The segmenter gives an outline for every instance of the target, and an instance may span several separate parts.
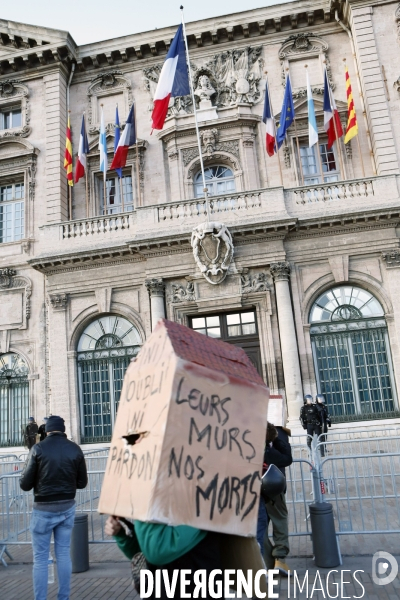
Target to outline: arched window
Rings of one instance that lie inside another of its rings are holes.
[[[205,168],[205,178],[209,196],[214,196],[236,191],[235,180],[232,170],[224,166],[219,165],[217,166],[212,166]],[[194,183],[194,189],[195,197],[199,198],[204,196],[202,175],[201,171],[195,176]]]
[[[373,295],[365,290],[351,286],[343,286],[329,289],[317,299],[310,312],[310,331],[318,391],[325,395],[330,412],[334,415],[343,419],[360,416],[366,418],[373,415],[392,413],[397,409],[397,402],[387,329],[383,308]]]
[[[124,375],[130,361],[138,352],[142,343],[138,330],[127,319],[114,315],[108,315],[100,318],[88,325],[79,339],[77,356],[78,366],[80,408],[81,420],[81,443],[110,441],[123,382]]]
[[[29,415],[29,390],[28,375],[29,371],[26,362],[17,353],[7,353],[0,356],[0,446],[20,446],[24,444],[24,440],[23,433],[28,421]]]

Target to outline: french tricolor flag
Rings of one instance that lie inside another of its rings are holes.
[[[266,149],[269,156],[272,157],[275,151],[275,135],[273,118],[271,112],[270,98],[269,97],[268,83],[266,83],[265,94],[264,110],[263,115],[263,121],[266,126]]]
[[[183,31],[183,25],[181,24],[178,29],[167,54],[166,59],[162,68],[154,98],[154,106],[152,114],[152,129],[162,130],[166,118],[169,102],[171,97],[190,95],[190,90],[185,51],[185,45]]]
[[[343,136],[343,131],[339,115],[334,98],[331,92],[326,70],[325,69],[324,78],[324,100],[323,104],[324,116],[324,126],[328,139],[327,147],[330,149],[336,139],[335,125],[338,139]]]
[[[86,132],[85,123],[85,119],[83,115],[82,120],[81,131],[80,136],[78,154],[75,172],[75,183],[77,183],[85,174],[87,162],[87,155],[89,152],[89,147],[88,140]]]
[[[130,146],[134,145],[136,142],[135,119],[134,118],[134,105],[132,105],[126,123],[125,127],[122,133],[117,147],[115,151],[114,157],[110,168],[111,170],[116,169],[120,169],[125,167],[127,158],[128,151]]]

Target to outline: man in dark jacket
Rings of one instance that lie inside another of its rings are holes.
[[[85,488],[87,484],[87,474],[84,456],[79,446],[66,438],[64,420],[58,416],[50,416],[46,425],[47,437],[41,442],[34,445],[30,452],[20,479],[21,490],[28,491],[34,489],[34,502],[30,529],[31,533],[34,562],[33,569],[34,600],[47,600],[48,563],[51,537],[53,531],[59,585],[58,600],[69,600],[72,567],[70,555],[70,545],[75,513],[75,500],[76,490]]]
[[[286,489],[283,493],[266,503],[267,516],[272,523],[274,545],[271,544],[268,534],[268,527],[264,537],[264,550],[265,560],[267,568],[271,568],[278,569],[282,575],[288,575],[289,568],[285,561],[290,550],[289,546],[288,513],[285,497]],[[264,456],[264,469],[272,464],[278,467],[286,477],[285,468],[291,465],[293,461],[291,449],[288,439],[288,434],[290,431],[282,427],[275,428],[272,424],[268,423],[266,446]]]

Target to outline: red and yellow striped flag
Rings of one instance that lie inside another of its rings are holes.
[[[66,170],[67,179],[68,185],[73,186],[73,173],[72,150],[72,144],[70,124],[70,118],[68,114],[68,119],[66,133],[66,145],[64,157],[64,167]]]
[[[345,66],[346,88],[348,108],[348,118],[347,125],[344,142],[345,144],[349,142],[352,138],[358,135],[358,126],[354,104],[351,83],[348,70],[347,65]]]

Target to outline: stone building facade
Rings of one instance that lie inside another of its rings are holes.
[[[304,393],[324,393],[337,423],[349,424],[378,419],[395,419],[400,415],[397,393],[400,382],[399,111],[400,3],[387,0],[297,0],[287,3],[187,24],[187,34],[210,203],[211,226],[207,221],[191,97],[176,98],[171,104],[163,131],[151,134],[150,119],[154,90],[176,26],[78,47],[69,33],[0,20],[0,446],[19,445],[22,425],[31,413],[39,420],[48,413],[64,415],[71,438],[86,443],[109,440],[125,369],[161,316],[243,347],[274,393],[286,398],[290,423],[296,427]],[[101,107],[105,116],[110,165],[113,153],[115,106],[123,123],[133,102],[136,107],[138,144],[130,149],[121,180],[109,170],[105,190],[99,167],[98,139]],[[359,126],[359,137],[328,150],[323,123],[323,74],[325,66],[344,128],[348,116],[343,58],[347,60]],[[286,71],[290,71],[297,117],[278,156],[267,157],[262,119],[265,83],[268,75],[273,111],[279,121]],[[86,115],[90,149],[86,179],[74,186],[69,200],[63,161],[68,106],[70,111],[74,156],[77,150],[82,114]],[[320,140],[318,148],[309,149],[305,65],[312,85]]]

